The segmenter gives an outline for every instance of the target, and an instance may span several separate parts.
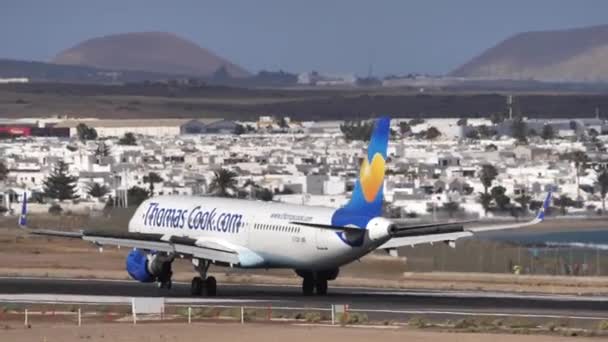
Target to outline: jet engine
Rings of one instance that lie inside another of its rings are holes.
[[[137,249],[133,249],[128,255],[126,261],[126,269],[128,273],[132,278],[141,282],[152,282],[156,281],[165,282],[170,280],[172,275],[172,266],[173,256],[169,256],[158,253],[146,253]]]
[[[376,217],[369,221],[366,228],[369,237],[372,241],[376,241],[382,239],[389,238],[392,234],[393,224],[390,220],[380,217]]]

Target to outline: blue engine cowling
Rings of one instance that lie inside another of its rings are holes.
[[[148,267],[148,259],[146,254],[140,250],[134,249],[128,255],[126,261],[126,269],[129,275],[134,279],[144,283],[153,282],[156,277],[149,272]]]

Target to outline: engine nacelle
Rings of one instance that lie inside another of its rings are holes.
[[[368,237],[373,241],[385,239],[391,236],[391,234],[393,223],[389,220],[385,218],[380,217],[376,217],[369,221],[365,229],[368,231]]]
[[[135,249],[128,254],[126,261],[126,269],[128,273],[132,278],[141,282],[152,282],[158,280],[164,281],[170,279],[172,274],[171,265],[174,257],[169,256],[164,256],[160,254],[149,254],[139,250]]]
[[[128,273],[132,278],[141,282],[151,282],[155,280],[155,278],[148,270],[148,259],[146,254],[139,250],[135,249],[128,254],[126,261],[126,269]]]

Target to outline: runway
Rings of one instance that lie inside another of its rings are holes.
[[[601,320],[608,319],[608,297],[587,296],[544,295],[471,291],[436,291],[409,289],[384,289],[349,287],[331,287],[328,296],[302,297],[300,288],[296,286],[232,284],[218,284],[218,296],[214,298],[191,297],[189,293],[189,284],[176,282],[171,290],[157,289],[154,284],[144,284],[132,281],[80,279],[22,278],[0,277],[0,303],[26,303],[41,302],[86,303],[92,302],[107,303],[129,303],[131,297],[166,297],[167,304],[293,307],[327,309],[333,304],[348,304],[352,311],[376,312],[379,317],[422,314],[445,316],[464,316],[469,315],[492,316],[511,316],[534,317],[551,319],[560,318],[591,320]]]

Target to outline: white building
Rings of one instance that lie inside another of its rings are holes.
[[[63,128],[70,128],[70,137],[77,136],[77,126],[82,123],[96,130],[99,137],[121,137],[126,133],[130,132],[136,135],[143,135],[156,137],[175,136],[180,135],[181,131],[181,126],[192,120],[184,119],[113,119],[109,120],[101,119],[69,119],[59,123],[54,127]]]

